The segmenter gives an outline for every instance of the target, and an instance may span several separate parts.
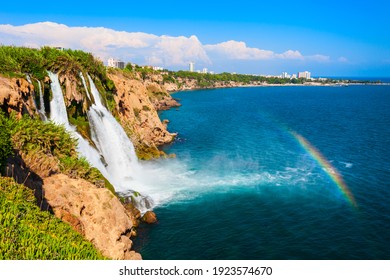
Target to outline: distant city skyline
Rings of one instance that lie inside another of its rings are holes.
[[[172,1],[168,4],[160,1],[138,2],[116,1],[108,5],[97,5],[91,2],[69,0],[58,5],[47,5],[46,1],[36,0],[33,4],[22,0],[16,4],[8,2],[3,3],[0,13],[0,44],[8,45],[39,47],[43,45],[57,46],[88,51],[105,61],[110,57],[114,57],[142,65],[158,66],[173,70],[186,70],[190,61],[194,62],[198,69],[212,69],[216,72],[233,72],[250,74],[279,75],[283,72],[294,73],[307,70],[317,76],[358,76],[363,77],[390,76],[390,22],[388,15],[390,5],[389,1],[373,0],[368,3],[364,1],[344,2],[333,0],[322,2],[303,0],[298,3],[282,0],[277,3],[258,1],[242,1],[235,6],[222,1],[210,1],[198,0],[195,5],[180,1]]]

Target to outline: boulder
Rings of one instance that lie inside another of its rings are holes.
[[[131,251],[132,242],[127,235],[133,228],[132,219],[121,203],[118,198],[105,188],[99,188],[89,182],[82,179],[73,179],[63,174],[57,174],[44,179],[43,187],[46,200],[52,208],[55,215],[72,226],[84,235],[86,239],[92,242],[99,251],[105,256],[109,258],[118,260],[125,259],[139,259],[142,257],[137,253]]]
[[[142,219],[145,223],[152,224],[157,222],[157,218],[155,213],[152,211],[148,211],[143,215]]]

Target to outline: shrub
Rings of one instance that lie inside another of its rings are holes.
[[[53,260],[62,259],[70,260],[79,259],[104,259],[104,257],[95,249],[91,243],[87,241],[78,233],[74,231],[71,227],[52,215],[48,212],[42,211],[35,205],[36,201],[32,191],[22,185],[16,184],[12,179],[0,177],[0,228],[0,259],[15,260],[49,259]]]
[[[92,167],[84,158],[80,158],[76,148],[77,144],[77,140],[71,137],[64,127],[50,122],[46,123],[39,120],[32,119],[26,116],[19,121],[14,120],[12,132],[12,143],[15,149],[19,150],[25,160],[31,166],[35,166],[41,170],[54,172],[59,171],[73,178],[81,178],[101,187],[105,186],[114,193],[114,189],[97,169]]]
[[[5,162],[8,157],[12,152],[12,148],[11,137],[8,121],[5,117],[2,111],[0,111],[0,173],[2,172],[4,168]]]

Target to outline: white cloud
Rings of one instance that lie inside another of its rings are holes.
[[[228,58],[238,60],[256,60],[271,59],[275,57],[274,52],[270,51],[263,50],[256,48],[251,48],[247,46],[245,42],[240,42],[231,40],[229,41],[213,45],[206,45],[204,46],[207,51],[214,52],[222,54]]]
[[[102,27],[71,27],[61,24],[50,22],[43,22],[19,26],[7,25],[0,25],[0,44],[9,45],[20,45],[32,47],[49,46],[60,46],[66,48],[79,49],[91,52],[105,61],[110,57],[113,57],[142,64],[147,64],[163,66],[186,66],[190,60],[199,65],[212,64],[214,59],[221,58],[228,60],[302,60],[324,62],[329,61],[329,57],[322,55],[304,56],[297,50],[288,50],[279,54],[273,51],[247,46],[246,43],[232,40],[211,45],[203,45],[196,36],[185,37],[183,36],[175,37],[163,35],[159,36],[147,33],[119,31]]]
[[[298,51],[289,50],[281,54],[277,54],[276,57],[284,59],[296,59],[303,60],[304,58],[304,56]]]
[[[204,47],[208,52],[213,54],[222,56],[229,59],[238,60],[269,60],[273,59],[290,60],[306,60],[311,61],[326,62],[330,60],[330,57],[328,56],[318,54],[309,56],[305,56],[301,54],[298,50],[288,50],[282,53],[276,53],[270,50],[265,50],[257,48],[248,47],[245,42],[241,42],[230,40],[231,41],[223,42],[218,44],[212,45],[205,45]]]
[[[338,60],[339,62],[344,63],[348,62],[348,59],[344,57],[339,57]]]
[[[189,38],[182,36],[176,37],[164,36],[164,34],[156,45],[153,48],[151,59],[161,60],[164,65],[174,64],[172,65],[187,65],[189,61],[200,61],[209,64],[210,60],[203,47],[201,43],[196,36],[190,36]]]
[[[115,31],[111,29],[100,27],[71,27],[61,24],[49,22],[44,22],[40,23],[30,24],[20,26],[4,25],[0,25],[1,44],[18,45],[36,47],[45,45],[52,46],[60,46],[66,48],[80,49],[91,52],[105,60],[112,56],[125,60],[138,58],[140,63],[145,63],[150,62],[157,63],[161,63],[167,66],[185,65],[191,60],[205,63],[209,63],[210,61],[201,44],[195,36],[187,37],[180,37],[158,36],[151,34],[136,32]]]
[[[328,62],[330,61],[330,57],[328,56],[317,54],[316,55],[308,56],[307,57],[308,61],[309,60],[320,62]]]

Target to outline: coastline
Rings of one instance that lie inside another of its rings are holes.
[[[223,85],[204,87],[192,86],[192,87],[174,90],[166,90],[170,94],[174,94],[178,92],[187,91],[203,90],[212,89],[236,88],[241,88],[264,87],[337,87],[360,86],[390,86],[390,83],[327,83],[309,82],[305,82],[307,83],[299,84],[290,83],[282,84],[255,84],[257,83],[251,84],[247,84],[227,85]],[[175,106],[169,108],[163,110],[169,110]]]

